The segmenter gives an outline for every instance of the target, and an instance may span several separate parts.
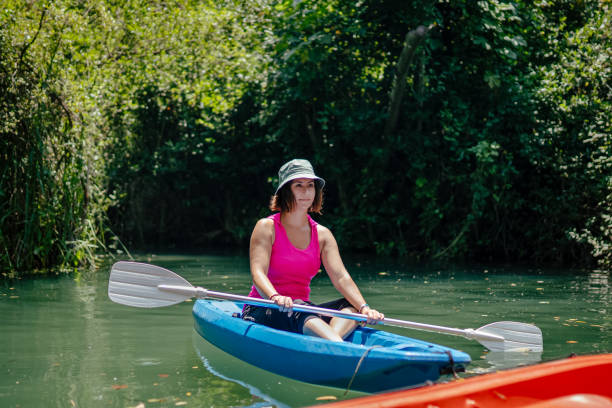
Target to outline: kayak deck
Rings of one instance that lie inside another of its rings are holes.
[[[612,367],[612,354],[575,357],[471,377],[467,379],[408,390],[392,392],[328,404],[325,408],[372,408],[376,407],[429,408],[502,407],[547,408],[612,407],[612,388],[609,377]]]
[[[443,374],[454,371],[462,371],[471,358],[466,353],[435,344],[371,328],[359,327],[344,342],[338,343],[319,338],[276,330],[232,316],[240,313],[243,304],[203,299],[196,301],[193,311],[196,331],[206,340],[226,352],[246,362],[269,371],[297,380],[315,384],[345,388],[351,384],[351,389],[368,392],[376,392],[414,386],[436,380]]]

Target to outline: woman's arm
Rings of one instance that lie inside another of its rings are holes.
[[[321,256],[323,264],[335,288],[357,309],[359,313],[365,314],[369,318],[368,323],[372,324],[379,320],[384,319],[384,315],[376,310],[369,307],[357,286],[346,269],[341,258],[336,240],[329,229],[319,225],[318,228],[318,233],[321,240]]]
[[[252,233],[250,243],[250,266],[253,283],[262,298],[267,299],[273,297],[272,300],[281,307],[280,310],[290,312],[293,305],[292,298],[284,296],[279,296],[276,290],[268,277],[268,271],[272,247],[274,240],[274,221],[270,219],[261,219],[256,224]]]

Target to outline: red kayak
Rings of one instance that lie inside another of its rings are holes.
[[[612,354],[595,355],[575,357],[487,374],[429,386],[374,395],[325,405],[325,408],[372,408],[376,407],[435,408],[487,408],[491,407],[554,408],[587,408],[612,407]]]

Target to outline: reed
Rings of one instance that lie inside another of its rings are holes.
[[[68,269],[96,263],[96,252],[103,233],[94,222],[102,213],[90,196],[90,188],[86,169],[89,152],[83,148],[84,137],[74,125],[72,114],[63,101],[60,82],[52,67],[54,54],[50,54],[50,61],[37,61],[29,54],[45,23],[46,9],[41,12],[38,28],[28,42],[18,43],[9,33],[10,28],[4,25],[0,32],[0,240],[0,268],[5,277],[54,269]]]

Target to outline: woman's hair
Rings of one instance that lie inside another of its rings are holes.
[[[292,182],[288,182],[274,195],[271,198],[269,206],[271,211],[290,212],[293,208],[295,204],[295,198],[291,190],[291,186]],[[315,196],[312,204],[308,211],[321,214],[323,203],[323,190],[320,182],[315,182]]]

